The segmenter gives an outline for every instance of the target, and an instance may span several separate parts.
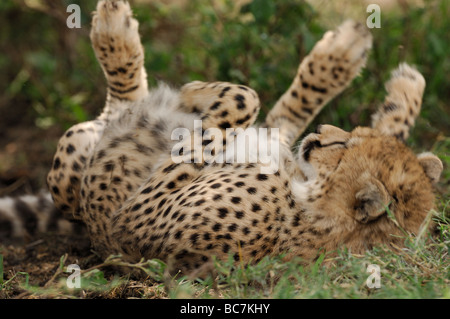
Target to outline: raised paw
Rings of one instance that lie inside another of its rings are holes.
[[[270,127],[279,127],[282,140],[291,145],[295,140],[306,128],[327,102],[347,87],[365,64],[368,50],[371,48],[372,38],[370,33],[362,24],[351,21],[347,21],[334,31],[328,31],[316,45],[308,56],[304,58],[299,67],[297,75],[290,87],[278,101],[266,118],[266,125]]]
[[[208,82],[194,81],[183,86],[180,95],[182,109],[186,112],[191,112],[200,113],[204,128],[218,128],[224,131],[228,128],[245,128],[253,124],[259,111],[260,105],[259,97],[254,90],[246,86],[233,84],[226,82]]]
[[[334,31],[328,31],[323,37],[315,46],[312,51],[302,63],[299,69],[301,84],[302,89],[308,89],[303,93],[322,93],[322,95],[327,95],[331,98],[330,94],[334,95],[343,90],[360,71],[366,62],[367,54],[372,45],[372,36],[363,24],[355,22],[349,20],[345,22]]]
[[[372,118],[372,127],[377,128],[382,134],[395,136],[401,140],[405,141],[409,135],[410,128],[414,125],[416,117],[419,115],[422,102],[422,96],[426,85],[424,77],[414,68],[403,62],[399,67],[392,72],[391,78],[385,85],[388,94],[384,102]]]
[[[322,39],[316,44],[311,53],[312,58],[324,58],[328,59],[330,67],[339,67],[339,62],[342,62],[350,68],[349,63],[353,64],[357,62],[359,67],[363,66],[366,60],[366,56],[372,45],[372,37],[368,29],[361,23],[350,20],[347,20],[335,30],[326,32]],[[327,64],[326,60],[321,62],[323,62]]]
[[[132,12],[128,2],[115,0],[111,1],[104,0],[98,2],[96,12],[94,12],[90,37],[97,57],[103,69],[108,82],[109,93],[111,97],[123,100],[136,100],[146,95],[147,91],[147,75],[143,67],[144,61],[144,52],[138,31],[139,24],[132,16]]]

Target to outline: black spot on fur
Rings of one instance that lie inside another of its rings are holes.
[[[225,129],[230,128],[232,127],[230,123],[227,121],[220,123],[219,126],[221,129]]]
[[[175,186],[175,182],[172,181],[168,183],[166,187],[169,189],[173,189]]]
[[[313,85],[311,86],[311,90],[312,90],[319,93],[324,94],[328,93],[327,92],[327,89],[325,88],[317,87]]]
[[[59,195],[60,193],[60,192],[57,186],[53,186],[52,189],[52,193],[56,195]]]
[[[268,179],[268,175],[264,174],[258,174],[257,177],[258,180],[261,181],[266,181]]]
[[[197,206],[199,206],[205,203],[206,201],[203,199],[198,200],[197,203],[196,201],[194,205]]]
[[[70,183],[73,185],[78,184],[80,182],[79,178],[75,176],[71,176],[70,179]]]
[[[235,213],[235,217],[238,219],[242,219],[244,216],[245,215],[244,212],[240,211],[236,211]]]
[[[126,74],[127,72],[128,71],[124,68],[122,67],[120,67],[116,70],[119,72],[123,74]]]
[[[218,101],[214,103],[210,108],[210,110],[217,110],[222,103],[223,102]]]
[[[104,172],[109,172],[113,171],[115,166],[113,162],[112,161],[108,161],[110,162],[105,163],[104,168]]]
[[[81,169],[81,167],[79,163],[75,161],[72,166],[72,168],[75,172],[79,172]]]
[[[196,244],[197,240],[198,240],[199,234],[195,233],[190,236],[190,241],[193,243],[191,244]]]
[[[177,177],[177,179],[178,181],[182,181],[187,179],[188,177],[189,179],[189,174],[185,173],[182,174]]]
[[[302,95],[301,100],[303,104],[308,104],[309,103],[307,99],[303,96]]]
[[[259,204],[255,203],[253,203],[252,206],[251,210],[254,212],[257,212],[261,210],[261,206]]]
[[[222,247],[222,251],[225,253],[228,253],[230,249],[230,246],[228,244],[224,244],[223,249]]]
[[[246,122],[251,118],[250,114],[247,114],[245,117],[240,119],[236,120],[236,124],[239,125],[241,125]]]
[[[159,192],[155,195],[154,195],[153,199],[156,199],[162,196],[163,194],[164,196],[164,192]]]
[[[148,209],[147,207],[144,211],[144,214],[147,215],[151,214],[154,210],[154,207],[149,207]]]
[[[66,149],[67,154],[73,154],[71,153],[75,152],[76,149],[75,148],[72,144],[69,144]]]
[[[219,217],[223,219],[224,218],[228,215],[229,212],[228,211],[226,208],[220,208],[218,209]]]
[[[219,98],[225,97],[224,96],[226,93],[227,92],[232,89],[230,88],[232,87],[225,87],[219,95]]]
[[[162,199],[158,205],[157,209],[161,209],[165,204],[167,201],[166,199]]]
[[[60,165],[61,167],[61,162],[59,158],[60,157],[56,157],[54,161],[53,168],[55,170],[59,169]]]
[[[211,188],[216,189],[222,186],[221,185],[220,183],[216,183],[212,185],[211,184]]]
[[[395,111],[395,110],[399,108],[398,107],[396,104],[392,103],[387,103],[383,105],[383,111],[387,113]]]
[[[234,184],[236,187],[240,187],[245,186],[245,183],[241,181],[237,182]]]
[[[179,232],[175,233],[174,238],[176,239],[180,239],[183,233],[182,231],[177,231]]]
[[[245,97],[242,95],[241,94],[237,94],[234,98],[237,103],[237,108],[240,110],[242,110],[246,108],[245,101]]]
[[[142,206],[142,205],[138,203],[139,204],[134,205],[131,209],[131,211],[134,211],[132,212],[139,210]]]
[[[237,204],[241,203],[241,198],[239,197],[232,197],[232,200],[231,198],[232,203]]]
[[[211,237],[210,233],[207,232],[203,234],[203,239],[206,240],[210,240],[211,238]]]

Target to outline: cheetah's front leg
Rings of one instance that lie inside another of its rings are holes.
[[[274,107],[269,113],[266,119],[266,126],[280,128],[280,136],[283,142],[291,146],[328,101],[345,89],[365,64],[367,52],[371,47],[372,36],[362,24],[348,21],[333,31],[328,31],[316,45],[308,56],[304,58],[299,67],[297,74],[290,87],[278,101]]]
[[[59,141],[56,153],[54,157],[52,168],[47,177],[47,183],[56,206],[59,209],[69,217],[80,219],[80,189],[81,179],[86,166],[91,157],[96,146],[103,135],[104,130],[113,116],[117,116],[121,110],[129,105],[121,100],[135,101],[148,95],[147,88],[146,73],[143,66],[144,55],[138,32],[138,22],[133,18],[129,4],[124,1],[98,1],[97,10],[94,14],[92,23],[91,38],[94,51],[104,71],[108,85],[108,93],[103,112],[96,120],[77,124],[69,129]]]
[[[111,100],[122,100],[133,101],[141,99],[148,94],[147,75],[144,66],[144,51],[138,31],[139,22],[132,17],[132,11],[127,1],[99,1],[92,22],[92,27],[90,36],[96,56],[100,63],[107,80],[108,87],[107,106]],[[104,114],[108,114],[112,110],[105,110]]]

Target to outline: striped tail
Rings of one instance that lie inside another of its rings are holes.
[[[54,205],[50,193],[43,193],[38,195],[25,195],[17,197],[8,197],[0,198],[0,244],[12,244],[29,242],[36,239],[44,233],[53,233],[70,236],[74,235],[79,236],[86,234],[85,225],[79,221],[70,221],[64,218],[62,214]]]

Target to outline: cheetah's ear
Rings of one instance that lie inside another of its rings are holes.
[[[425,173],[430,179],[433,184],[437,183],[443,170],[443,165],[440,159],[432,153],[426,152],[427,153],[422,153],[417,156],[419,161],[419,162],[423,168]]]
[[[355,219],[359,222],[364,223],[364,224],[376,219],[385,213],[386,208],[389,204],[390,198],[388,193],[383,185],[377,179],[371,178],[366,181],[362,189],[357,192],[355,196],[355,203],[354,207],[355,213]]]

